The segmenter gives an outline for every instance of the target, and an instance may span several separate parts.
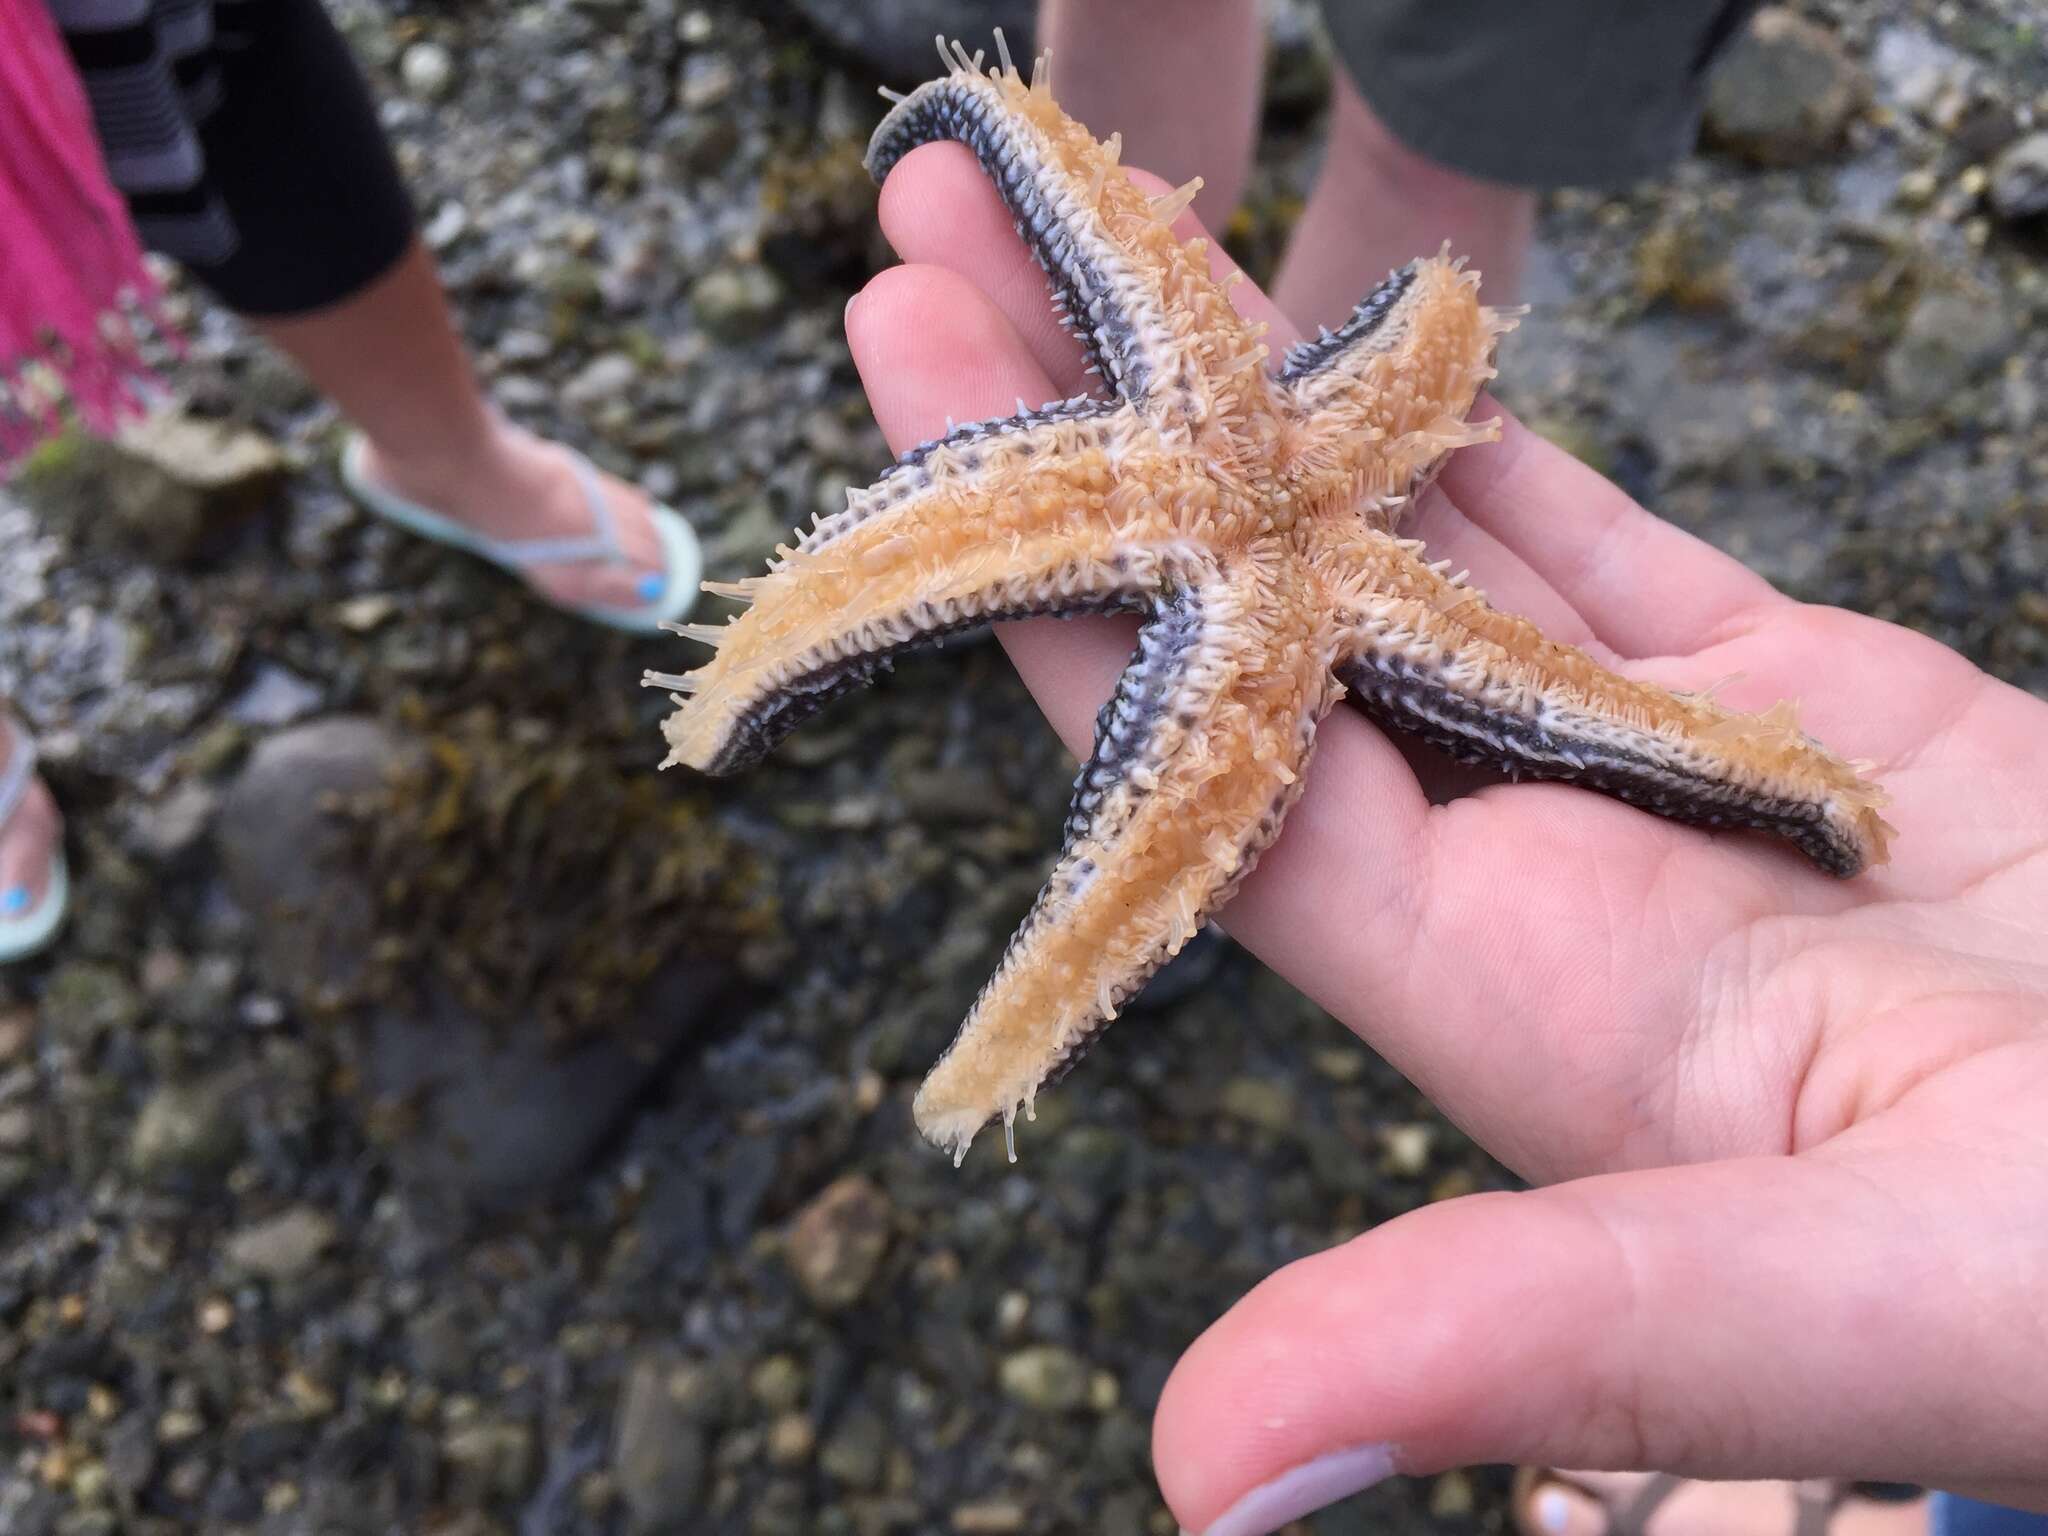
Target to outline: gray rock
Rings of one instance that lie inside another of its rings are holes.
[[[1428,1169],[1437,1134],[1436,1127],[1426,1122],[1409,1122],[1384,1126],[1378,1130],[1382,1151],[1381,1166],[1384,1171],[1397,1177],[1418,1178]]]
[[[535,1449],[532,1429],[523,1424],[497,1420],[464,1424],[451,1431],[443,1441],[442,1452],[458,1502],[475,1503],[487,1499],[514,1499],[524,1494],[531,1485],[535,1470]]]
[[[468,212],[460,202],[452,199],[443,202],[421,230],[421,239],[431,249],[438,252],[447,250],[469,230],[470,222]]]
[[[1231,1117],[1275,1135],[1284,1135],[1298,1125],[1300,1110],[1296,1095],[1289,1084],[1269,1076],[1247,1074],[1235,1077],[1225,1083],[1219,1096],[1220,1107]]]
[[[217,1171],[231,1161],[243,1145],[242,1121],[233,1106],[231,1087],[223,1076],[215,1076],[193,1081],[161,1084],[145,1102],[130,1136],[129,1165],[140,1177],[153,1178],[178,1174]]]
[[[948,1521],[954,1536],[1015,1536],[1026,1529],[1031,1514],[1024,1506],[1012,1499],[990,1499],[961,1504],[950,1510]]]
[[[632,358],[623,353],[613,352],[599,355],[583,366],[561,390],[561,401],[572,409],[583,411],[624,397],[638,381],[641,370]]]
[[[216,790],[202,780],[185,780],[159,799],[137,808],[132,828],[136,845],[160,862],[171,863],[184,857],[205,839],[220,800]]]
[[[493,381],[489,390],[497,403],[507,411],[522,412],[538,410],[551,404],[555,397],[554,389],[543,381],[524,374],[507,374]]]
[[[730,98],[738,83],[738,73],[731,61],[722,55],[694,53],[685,59],[678,79],[677,100],[684,113],[707,114]]]
[[[1968,89],[1975,67],[1969,58],[1915,27],[1894,24],[1879,31],[1871,59],[1872,71],[1881,94],[1905,110],[1924,117],[1934,117],[1945,98],[1956,98]]]
[[[236,1231],[226,1242],[225,1255],[231,1266],[259,1278],[286,1282],[303,1275],[338,1238],[338,1229],[331,1215],[312,1207],[296,1206]]]
[[[539,1029],[477,1015],[429,978],[368,1010],[364,1081],[374,1101],[404,1110],[392,1118],[412,1128],[393,1150],[393,1163],[409,1183],[447,1192],[480,1209],[524,1203],[582,1166],[714,1005],[728,977],[694,958],[659,971],[631,1004],[642,1023],[631,1043],[605,1037],[556,1053]],[[418,752],[418,745],[373,721],[343,717],[315,722],[273,736],[256,750],[224,800],[216,832],[230,894],[258,921],[263,964],[270,984],[312,1009],[347,999],[361,985],[374,925],[372,893],[355,857],[355,833],[334,802],[374,791]]]
[[[1061,1413],[1076,1411],[1088,1403],[1092,1371],[1089,1363],[1069,1350],[1053,1345],[1037,1345],[1012,1353],[1000,1364],[999,1381],[1004,1394],[1022,1405],[1044,1412]]]
[[[131,1500],[141,1493],[154,1474],[157,1463],[157,1442],[148,1413],[138,1411],[126,1414],[112,1426],[107,1437],[105,1461],[110,1483],[119,1496]]]
[[[5,1066],[28,1055],[34,1043],[37,1026],[37,1013],[26,1007],[0,1007],[0,1066]]]
[[[130,549],[162,563],[186,562],[205,551],[221,534],[262,505],[282,483],[290,464],[273,440],[249,428],[198,418],[173,405],[126,425],[111,439],[67,440],[61,451],[41,453],[16,483],[24,499],[71,528],[82,541]]]
[[[705,1431],[686,1405],[670,1392],[670,1377],[676,1361],[654,1356],[638,1362],[627,1378],[617,1419],[611,1473],[637,1531],[688,1530],[702,1494],[706,1456]]]
[[[740,1384],[711,1361],[670,1361],[666,1367],[664,1379],[666,1392],[680,1412],[694,1422],[713,1428],[725,1422],[738,1403]]]
[[[399,67],[402,83],[409,94],[423,101],[438,101],[446,96],[454,84],[455,68],[453,57],[447,49],[432,41],[420,41],[407,48],[401,58]]]
[[[2036,131],[2019,139],[2003,150],[1991,165],[1987,193],[1991,208],[2004,220],[2015,224],[2048,218],[2048,131]]]
[[[278,665],[265,663],[258,666],[249,684],[228,706],[228,717],[242,724],[261,726],[281,726],[301,720],[318,711],[324,703],[324,694],[317,685]]]
[[[785,297],[781,283],[770,270],[757,264],[720,267],[706,274],[691,286],[690,299],[700,324],[713,335],[725,340],[742,340],[761,333],[774,318]]]
[[[729,978],[700,960],[673,963],[655,976],[629,1005],[637,1027],[632,1041],[601,1037],[567,1050],[553,1050],[540,1029],[480,1015],[450,999],[439,985],[423,981],[414,1007],[379,1006],[369,1020],[368,1084],[376,1100],[404,1113],[416,1128],[393,1152],[398,1171],[409,1181],[450,1192],[477,1209],[494,1210],[528,1205],[584,1166],[715,1008]]]
[[[0,1106],[0,1152],[23,1152],[33,1145],[36,1133],[36,1119],[34,1110],[26,1104]]]
[[[353,633],[372,633],[398,615],[400,608],[399,600],[389,593],[367,593],[346,599],[335,606],[335,615],[342,627]]]
[[[674,166],[688,176],[709,175],[722,169],[728,164],[739,145],[739,136],[733,115],[728,113],[708,113],[692,117],[677,125],[665,148],[665,153]]]
[[[770,1427],[767,1443],[768,1456],[772,1465],[788,1468],[804,1465],[812,1458],[816,1444],[816,1426],[808,1416],[800,1412],[790,1412],[778,1417]]]
[[[474,1323],[460,1303],[453,1299],[445,1299],[409,1320],[406,1331],[406,1344],[415,1368],[430,1378],[446,1382],[460,1381],[475,1364]]]
[[[913,86],[936,73],[938,61],[933,39],[938,34],[962,40],[970,51],[986,49],[993,55],[992,29],[1002,27],[1012,57],[1026,69],[1033,52],[1034,7],[1030,0],[793,0],[792,8],[835,47],[864,61],[892,85]]]
[[[797,1215],[788,1235],[785,1256],[799,1284],[815,1306],[828,1311],[848,1307],[861,1298],[876,1275],[888,1247],[893,1211],[887,1196],[868,1179],[855,1175],[840,1179],[820,1193]]]
[[[40,1005],[39,1018],[50,1037],[78,1051],[89,1050],[109,1034],[126,1033],[142,1021],[145,1001],[127,976],[115,967],[88,961],[66,963],[50,977]]]
[[[547,336],[538,331],[523,329],[511,329],[496,337],[492,350],[500,360],[513,363],[533,363],[548,357],[554,352],[554,344]]]
[[[777,1354],[768,1357],[755,1367],[748,1380],[749,1392],[762,1407],[774,1413],[786,1412],[801,1401],[806,1383],[802,1365],[793,1355]]]
[[[886,1426],[877,1414],[865,1408],[855,1408],[847,1413],[825,1442],[819,1460],[820,1467],[836,1481],[858,1489],[872,1489],[880,1485],[885,1468],[889,1443]]]
[[[1893,402],[1910,411],[1929,411],[1941,406],[2004,357],[2015,343],[2010,326],[1997,304],[1984,296],[1951,290],[1936,290],[1923,295],[1909,313],[1902,335],[1886,356],[1883,374]]]
[[[257,920],[264,966],[274,988],[316,1007],[359,982],[371,932],[372,902],[362,880],[347,877],[354,833],[335,812],[334,801],[372,791],[405,765],[415,747],[375,721],[339,716],[300,726],[265,739],[253,752],[221,804],[215,835],[228,888],[239,905]]]
[[[1705,122],[1710,139],[1719,145],[1760,165],[1794,165],[1825,157],[1839,146],[1848,124],[1868,99],[1868,79],[1832,33],[1779,6],[1758,11],[1749,29],[1728,48],[1709,79]]]

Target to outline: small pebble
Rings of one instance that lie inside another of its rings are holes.
[[[1087,1362],[1071,1351],[1057,1346],[1037,1345],[1015,1352],[1003,1360],[998,1377],[1004,1394],[1024,1406],[1050,1413],[1072,1412],[1089,1402],[1093,1375]]]
[[[422,40],[407,48],[401,59],[400,74],[403,85],[410,95],[424,101],[438,101],[447,95],[454,81],[454,62],[449,50],[436,43]]]
[[[1427,1169],[1436,1136],[1436,1127],[1426,1123],[1412,1123],[1383,1127],[1379,1132],[1382,1148],[1381,1166],[1383,1170],[1398,1177],[1409,1178],[1417,1177]]]

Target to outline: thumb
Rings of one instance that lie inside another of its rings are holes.
[[[2048,1278],[2039,1255],[1984,1234],[2028,1230],[2019,1211],[1958,1215],[1969,1180],[1924,1180],[1925,1199],[1888,1184],[1869,1167],[1812,1157],[1747,1160],[1605,1176],[1528,1193],[1476,1196],[1426,1208],[1278,1273],[1253,1291],[1190,1348],[1167,1385],[1154,1426],[1154,1460],[1163,1491],[1185,1530],[1208,1536],[1261,1536],[1388,1475],[1499,1461],[1586,1468],[1652,1468],[1711,1477],[1867,1476],[1943,1484],[2010,1477],[2048,1434],[2048,1412],[2032,1376],[2040,1323],[2026,1295]]]

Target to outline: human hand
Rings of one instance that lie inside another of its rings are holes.
[[[1806,727],[1836,752],[1873,761],[1898,829],[1890,866],[1838,883],[1760,836],[1704,834],[1570,786],[1500,784],[1436,805],[1399,747],[1348,710],[1324,721],[1306,795],[1227,915],[1234,936],[1353,1027],[1494,1154],[1544,1189],[1442,1202],[1278,1273],[1194,1344],[1169,1383],[1155,1423],[1155,1465],[1168,1501],[1188,1530],[1255,1536],[1385,1474],[1500,1460],[1747,1477],[1845,1475],[1909,1480],[2047,1508],[2048,1504],[2048,705],[1989,678],[1953,652],[1899,627],[1786,599],[1740,565],[1652,517],[1608,482],[1509,420],[1500,443],[1457,452],[1408,529],[1472,575],[1493,601],[1627,676],[1694,689],[1738,673],[1722,697],[1739,708],[1804,695]],[[848,307],[848,336],[879,421],[897,450],[965,421],[1084,391],[1079,351],[1053,321],[1042,280],[968,151],[937,143],[906,156],[882,191],[883,228],[908,265],[883,273]],[[1038,620],[1001,631],[1021,674],[1069,746],[1085,756],[1093,717],[1131,651],[1128,623]],[[1244,284],[1238,307],[1272,323],[1276,354],[1295,332]]]

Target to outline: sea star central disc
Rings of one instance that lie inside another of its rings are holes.
[[[916,449],[782,552],[765,575],[719,590],[752,603],[731,625],[683,628],[718,651],[700,670],[646,678],[680,697],[664,728],[672,762],[724,774],[749,764],[831,698],[864,684],[903,650],[996,618],[1129,610],[1145,617],[1136,652],[1098,722],[1094,752],[1078,777],[1058,865],[914,1106],[921,1131],[957,1156],[992,1118],[1010,1122],[1244,879],[1300,791],[1319,720],[1345,694],[1379,721],[1513,776],[1573,780],[1659,814],[1711,827],[1761,829],[1789,839],[1828,872],[1848,876],[1885,857],[1880,791],[1797,730],[1785,705],[1757,717],[1619,677],[1498,610],[1393,532],[1398,509],[1456,447],[1492,438],[1496,425],[1465,423],[1509,322],[1478,302],[1476,276],[1441,258],[1412,262],[1365,299],[1342,329],[1294,348],[1277,372],[1194,243],[1168,228],[1190,192],[1150,199],[1094,138],[1008,63],[986,74],[956,46],[946,74],[899,101],[872,138],[867,164],[878,181],[914,146],[957,139],[977,153],[1110,391],[964,426]]]

